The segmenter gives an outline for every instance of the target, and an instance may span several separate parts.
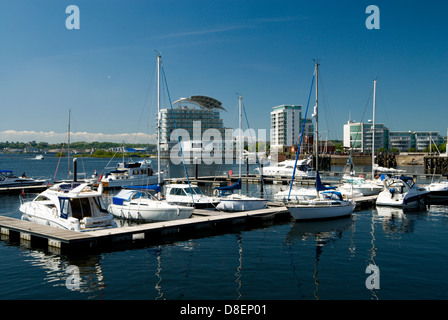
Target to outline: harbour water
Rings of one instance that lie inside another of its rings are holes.
[[[445,275],[448,258],[448,205],[434,204],[411,211],[375,207],[355,212],[351,217],[330,221],[297,223],[292,221],[273,223],[252,229],[233,229],[227,233],[150,246],[122,249],[111,248],[101,253],[67,254],[50,249],[32,248],[26,241],[14,242],[3,236],[0,242],[0,300],[32,300],[37,299],[54,300],[227,300],[409,300],[446,300],[448,296],[448,281]],[[59,159],[49,155],[43,160],[32,160],[33,156],[19,155],[0,155],[0,168],[12,170],[19,175],[26,171],[27,176],[53,178],[58,167],[58,179],[67,177],[67,159],[62,159],[58,166]],[[20,219],[18,195],[0,194],[0,214]],[[111,159],[84,159],[78,160],[78,171],[92,174],[95,169],[100,173]],[[199,175],[208,175],[219,170],[223,172],[229,169],[200,166]],[[69,266],[74,266],[79,271],[78,286],[69,281],[73,275]],[[268,196],[274,194],[282,186],[266,185]],[[180,174],[183,168],[171,168],[171,175]],[[250,185],[249,192],[257,192],[258,186]],[[190,175],[194,175],[192,165]],[[370,282],[374,278],[375,286]]]

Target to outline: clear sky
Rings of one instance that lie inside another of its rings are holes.
[[[271,107],[283,104],[306,105],[315,59],[320,59],[320,127],[323,137],[342,139],[343,125],[348,119],[367,122],[372,116],[371,90],[374,79],[378,79],[376,123],[383,123],[393,131],[436,131],[445,136],[447,128],[448,56],[448,1],[414,1],[380,0],[325,1],[207,0],[158,0],[0,0],[0,106],[3,114],[0,129],[0,141],[31,141],[63,142],[68,124],[68,109],[71,109],[72,140],[138,142],[136,132],[151,134],[155,132],[155,82],[156,50],[162,54],[164,68],[172,101],[194,95],[205,95],[220,100],[228,111],[222,113],[225,127],[237,127],[237,93],[242,95],[250,126],[256,129],[269,129]],[[372,4],[378,6],[380,13],[380,29],[366,29],[366,7]],[[78,6],[80,13],[80,29],[66,29],[66,8],[69,4]]]

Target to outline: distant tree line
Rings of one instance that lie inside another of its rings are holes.
[[[71,149],[98,149],[107,150],[107,149],[124,147],[127,148],[147,148],[150,150],[155,149],[155,145],[139,144],[122,143],[104,142],[73,142],[69,145]],[[50,144],[46,142],[38,142],[34,141],[26,142],[11,142],[8,141],[4,142],[0,142],[0,149],[8,148],[13,149],[35,148],[42,149],[61,149],[64,145],[64,149],[67,148],[67,144],[60,143],[54,144]]]

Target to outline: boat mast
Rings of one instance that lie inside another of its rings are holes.
[[[373,103],[373,118],[372,123],[373,121],[372,128],[372,179],[374,179],[374,162],[375,138],[375,116],[376,98],[376,84],[377,80],[375,78],[374,82],[374,86]]]
[[[70,122],[71,114],[71,110],[69,107],[68,124],[68,147],[67,151],[68,155],[68,179],[70,179],[70,172],[71,174],[70,167],[71,169],[70,160]]]
[[[318,154],[319,149],[318,142],[318,70],[319,64],[317,60],[316,61],[315,71],[316,77],[316,101],[314,113],[315,121],[315,149],[316,165],[315,163],[316,169],[316,175],[318,175],[318,163],[319,159]],[[317,197],[318,199],[319,197],[319,190],[318,192],[316,187]]]
[[[241,178],[241,174],[242,158],[242,151],[243,147],[242,138],[242,128],[241,124],[242,114],[242,109],[241,105],[242,97],[240,94],[239,99],[239,178]]]
[[[158,76],[157,85],[157,92],[158,90],[157,97],[157,106],[158,110],[157,115],[157,143],[158,163],[158,183],[160,186],[161,182],[161,178],[160,173],[161,169],[160,148],[160,75],[161,57],[160,53],[158,53],[157,58],[157,78]],[[160,198],[160,192],[158,193],[159,195],[159,200]]]

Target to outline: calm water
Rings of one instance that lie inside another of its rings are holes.
[[[244,229],[226,234],[193,239],[155,246],[106,252],[100,254],[70,255],[29,247],[26,242],[13,243],[3,236],[0,242],[0,300],[14,299],[149,300],[229,300],[250,299],[277,300],[353,299],[357,300],[422,299],[448,299],[448,281],[446,275],[448,256],[448,205],[431,205],[416,211],[406,212],[398,209],[376,208],[355,212],[352,217],[328,222],[309,222],[305,223],[285,222],[249,230]],[[42,161],[30,160],[28,156],[0,155],[0,169],[12,169],[17,175],[25,171],[28,176],[53,178],[58,164],[58,158],[48,157]],[[0,198],[0,214],[20,218],[18,196],[2,194]],[[90,175],[95,169],[100,173],[111,159],[84,159],[78,165],[79,171],[86,171]],[[65,284],[69,274],[65,272],[71,264],[79,268],[81,281],[79,290],[69,290]],[[378,269],[379,289],[367,289],[365,280],[372,274],[365,271],[370,264]],[[58,178],[66,178],[68,162],[64,158],[58,166]],[[207,174],[224,169],[200,166],[200,174]],[[281,187],[268,185],[268,195],[276,192]],[[256,192],[258,187],[250,186],[249,191]]]

